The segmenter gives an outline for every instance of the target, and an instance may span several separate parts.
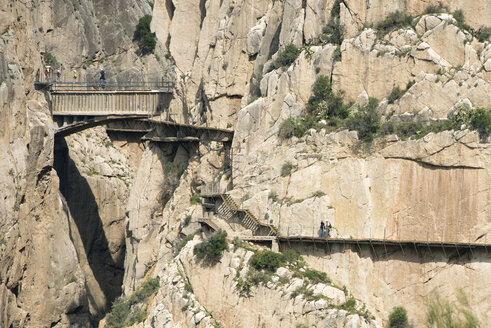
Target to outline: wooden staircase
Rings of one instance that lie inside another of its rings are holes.
[[[264,228],[267,232],[267,236],[278,236],[277,228],[269,224],[265,224],[260,222],[249,210],[245,209],[241,209],[235,202],[229,194],[220,194],[223,201],[218,210],[219,215],[225,219],[229,219],[236,215],[241,221],[242,225],[251,230],[253,234],[257,232],[260,228]]]

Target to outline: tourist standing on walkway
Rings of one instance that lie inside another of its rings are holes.
[[[332,227],[331,224],[327,219],[326,222],[325,226],[326,232],[326,237],[330,237],[330,232]]]
[[[46,66],[45,69],[45,75],[46,81],[50,82],[48,81],[50,81],[51,71],[51,66]]]
[[[101,68],[100,73],[100,84],[101,88],[104,88],[105,86],[105,74],[104,69]]]
[[[324,221],[321,221],[319,233],[320,237],[324,237],[324,230],[325,226]]]
[[[57,73],[57,81],[60,82],[61,80],[61,72],[58,68]]]
[[[73,78],[74,82],[77,82],[78,76],[77,71],[75,70],[73,70]]]

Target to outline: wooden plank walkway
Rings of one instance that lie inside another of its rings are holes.
[[[324,243],[333,244],[342,244],[365,245],[388,246],[407,246],[416,247],[445,248],[467,248],[465,249],[486,248],[491,246],[491,245],[485,243],[457,242],[410,240],[397,240],[377,239],[363,238],[359,239],[345,238],[329,238],[323,237],[301,236],[279,236],[277,241],[282,242]]]

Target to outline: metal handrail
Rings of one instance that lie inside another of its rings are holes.
[[[224,194],[228,192],[229,188],[229,184],[226,185],[225,188],[221,188],[221,184],[220,181],[216,181],[218,182],[214,182],[208,183],[202,186],[201,191],[201,195],[203,196]]]
[[[55,81],[51,82],[48,82],[52,91],[92,91],[115,90],[162,90],[167,92],[171,92],[174,88],[175,84],[171,81],[138,82],[107,82],[103,83],[97,82],[64,82]]]

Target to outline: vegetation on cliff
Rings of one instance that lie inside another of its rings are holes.
[[[160,285],[158,276],[147,280],[133,293],[127,298],[119,298],[114,301],[111,311],[106,318],[106,327],[111,328],[120,328],[130,326],[136,323],[143,322],[145,319],[147,314],[146,309],[147,305],[145,304],[142,306],[138,304],[146,303],[149,298],[157,291]]]
[[[220,231],[214,235],[207,241],[203,242],[199,244],[194,247],[194,253],[198,259],[202,259],[207,262],[211,264],[218,262],[221,258],[228,245],[226,238],[228,233],[225,231]]]
[[[476,328],[480,327],[479,321],[473,313],[466,296],[461,289],[457,294],[457,302],[451,302],[440,297],[440,295],[436,293],[430,296],[428,300],[428,304],[426,312],[426,327],[431,328]]]
[[[312,94],[307,105],[307,113],[299,118],[289,118],[282,122],[278,132],[279,138],[286,139],[294,136],[301,137],[310,129],[333,131],[339,128],[345,128],[358,131],[359,139],[366,142],[372,141],[375,137],[395,134],[404,139],[411,137],[418,139],[431,132],[437,133],[448,130],[459,130],[463,127],[478,131],[482,140],[486,140],[491,133],[491,110],[480,107],[468,109],[463,106],[459,106],[449,115],[447,120],[438,120],[425,123],[416,121],[412,122],[397,122],[389,120],[382,124],[381,115],[377,112],[378,100],[374,98],[369,98],[368,104],[362,107],[358,106],[357,110],[349,110],[350,106],[343,103],[342,95],[334,93],[328,78],[320,75],[312,86]],[[392,103],[403,95],[414,84],[410,82],[404,91],[397,87],[390,93],[388,102]]]
[[[136,28],[134,33],[133,40],[137,42],[139,48],[138,52],[142,55],[153,53],[156,45],[156,38],[155,33],[150,32],[150,24],[153,17],[149,15],[146,15],[139,19],[138,25],[137,23]]]

